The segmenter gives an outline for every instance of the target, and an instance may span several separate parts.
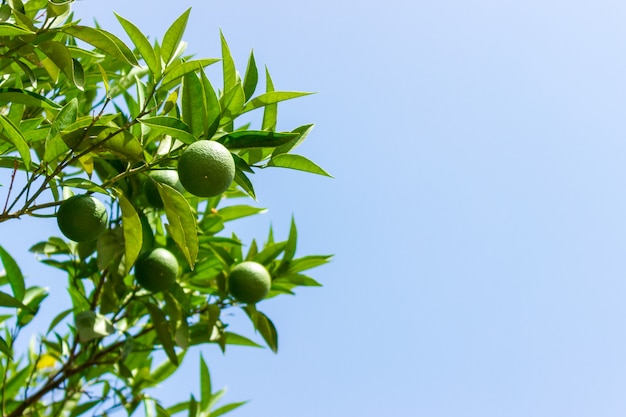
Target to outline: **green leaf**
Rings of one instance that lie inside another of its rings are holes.
[[[15,146],[21,157],[27,169],[30,170],[31,160],[30,149],[22,133],[17,126],[10,121],[6,116],[0,114],[0,126],[3,130],[3,137]]]
[[[79,340],[84,343],[95,339],[107,336],[115,332],[115,329],[110,321],[104,316],[89,310],[78,313],[75,317],[76,327],[78,332]]]
[[[241,218],[261,213],[264,213],[268,210],[264,208],[255,207],[247,205],[232,205],[234,206],[229,206],[219,209],[218,213],[224,222],[230,221]]]
[[[183,79],[183,84],[181,102],[182,117],[184,122],[190,127],[192,133],[195,137],[199,137],[208,129],[208,121],[206,115],[204,92],[201,82],[195,73],[187,73]]]
[[[281,145],[275,149],[272,155],[273,156],[284,153],[287,153],[298,146],[308,135],[312,130],[314,126],[312,123],[308,125],[304,125],[294,129],[291,133],[298,134],[295,138],[288,142],[283,145]]]
[[[0,307],[20,308],[22,309],[31,310],[30,308],[17,299],[11,296],[10,295],[0,291]]]
[[[280,154],[275,156],[268,162],[267,166],[280,167],[303,171],[325,176],[332,177],[330,174],[310,160],[301,155],[289,154]]]
[[[227,92],[234,88],[238,84],[237,79],[237,75],[235,65],[227,43],[225,38],[223,34],[220,29],[221,48],[222,50],[223,76],[223,91]]]
[[[11,36],[30,35],[35,33],[31,31],[26,29],[25,29],[13,24],[2,22],[0,25],[0,36]]]
[[[259,348],[264,347],[257,343],[241,335],[235,333],[229,332],[225,332],[224,335],[226,344],[229,345],[245,346]]]
[[[211,412],[211,417],[218,417],[223,415],[229,412],[234,410],[239,407],[248,403],[248,401],[242,401],[244,402],[239,402],[231,403],[227,404],[216,409]]]
[[[74,310],[70,308],[70,309],[65,310],[63,311],[53,318],[48,327],[46,334],[48,334],[66,317]]]
[[[143,242],[143,235],[141,221],[132,203],[120,192],[118,195],[119,203],[122,214],[122,225],[124,238],[125,256],[125,274],[128,274],[131,268],[138,256],[141,250]]]
[[[251,197],[256,200],[254,189],[252,184],[248,177],[247,177],[241,169],[237,169],[235,175],[234,181]]]
[[[24,104],[33,107],[40,107],[54,112],[62,108],[57,104],[43,96],[33,92],[16,88],[0,88],[0,103],[7,102],[11,103],[11,102]]]
[[[219,127],[220,116],[221,114],[221,109],[218,97],[209,80],[203,70],[200,74],[204,92],[205,106],[207,113],[206,117],[208,126],[205,135],[205,139],[211,139]]]
[[[161,84],[163,86],[169,87],[168,85],[174,81],[182,77],[187,74],[196,72],[200,71],[205,67],[220,61],[220,59],[214,58],[204,58],[206,59],[201,59],[183,62],[177,64],[167,68],[162,79]]]
[[[244,131],[236,131],[223,136],[217,140],[229,149],[241,149],[259,147],[276,147],[282,145],[291,141],[300,135],[297,133],[285,133],[266,131],[242,130]]]
[[[200,355],[200,395],[201,393],[200,402],[200,411],[201,415],[209,415],[209,408],[211,403],[212,393],[212,388],[210,375],[209,370],[204,359],[202,355]]]
[[[191,9],[187,9],[182,15],[178,17],[165,33],[161,46],[161,56],[166,65],[169,64],[179,46],[181,40],[186,27],[189,15]]]
[[[278,103],[279,102],[304,96],[309,95],[314,93],[306,92],[299,92],[277,91],[271,91],[258,96],[247,102],[243,108],[242,113],[248,112],[258,108]]]
[[[196,224],[196,218],[190,205],[186,198],[179,192],[175,189],[165,184],[155,182],[160,196],[164,204],[165,213],[169,223],[168,230],[171,236],[183,253],[191,269],[193,269],[198,252],[198,240]]]
[[[253,260],[259,263],[266,265],[270,262],[278,257],[285,249],[287,242],[278,242],[274,243],[267,243],[261,252],[260,252],[254,256]]]
[[[111,56],[126,62],[133,66],[137,66],[139,65],[131,50],[118,38],[114,35],[101,29],[77,25],[75,26],[66,26],[60,29],[61,31],[66,33],[94,46]]]
[[[272,131],[276,129],[277,119],[278,106],[275,102],[274,104],[266,104],[264,109],[262,123],[262,129]],[[265,67],[266,77],[266,95],[275,91],[274,85],[268,69],[269,68]],[[250,102],[247,103],[250,104]]]
[[[22,301],[26,306],[28,308],[18,310],[17,321],[18,325],[22,327],[29,323],[33,319],[35,315],[39,310],[40,305],[43,300],[49,295],[45,288],[39,287],[31,287],[26,290],[24,298]]]
[[[156,79],[161,75],[161,62],[157,57],[154,50],[146,37],[140,29],[131,22],[114,13],[123,28],[133,43],[134,43],[154,77]]]
[[[151,321],[154,326],[158,338],[164,348],[165,352],[172,364],[178,366],[179,362],[178,358],[174,349],[174,342],[165,317],[161,310],[153,304],[149,303],[145,303],[145,305],[148,310],[151,317]]]
[[[222,113],[219,125],[224,126],[230,123],[242,113],[242,109],[245,102],[245,98],[243,88],[239,82],[229,90],[227,90],[221,100],[220,106],[221,104]]]
[[[288,262],[292,260],[294,256],[296,251],[297,241],[297,231],[295,221],[292,215],[290,230],[288,238],[287,243],[285,247],[284,254],[282,260],[284,262]]]
[[[0,245],[0,258],[4,267],[6,275],[12,290],[14,297],[18,300],[23,300],[25,293],[25,285],[24,278],[20,269],[17,263],[5,249]]]
[[[290,262],[288,271],[287,272],[292,274],[317,267],[325,264],[329,262],[333,255],[313,255],[311,256],[307,256],[293,260]]]
[[[12,350],[7,343],[5,339],[0,336],[0,352],[4,353],[7,356],[12,360],[13,353]]]
[[[254,57],[253,51],[251,51],[247,66],[246,71],[244,78],[243,87],[245,96],[245,100],[248,101],[253,95],[257,85],[258,79],[258,71]]]
[[[64,180],[59,183],[59,186],[77,188],[100,193],[107,195],[109,194],[107,190],[101,187],[97,184],[89,180],[82,178],[69,178],[71,179]]]
[[[273,283],[286,283],[293,284],[299,286],[312,286],[317,287],[322,286],[321,284],[312,278],[305,275],[299,274],[289,274],[281,276],[273,281]]]
[[[249,304],[242,308],[250,318],[255,328],[261,335],[267,344],[274,353],[276,353],[278,349],[278,337],[276,329],[272,321],[263,313],[257,310],[255,306]]]
[[[198,140],[194,135],[190,133],[190,128],[183,122],[177,118],[166,116],[156,116],[148,118],[139,119],[139,122],[147,126],[161,134],[168,135],[186,144],[190,144]]]
[[[83,91],[83,85],[80,81],[85,81],[74,76],[74,64],[69,50],[62,43],[54,41],[43,41],[38,46],[41,51],[52,61],[79,90]]]

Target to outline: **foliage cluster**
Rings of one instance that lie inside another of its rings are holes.
[[[124,410],[130,416],[142,405],[148,415],[167,416],[186,412],[190,416],[219,416],[239,406],[241,402],[215,407],[223,391],[213,391],[206,362],[200,360],[200,398],[191,398],[168,407],[146,394],[146,389],[163,382],[177,369],[191,346],[214,343],[224,350],[230,345],[260,346],[256,341],[229,330],[223,310],[241,307],[266,345],[274,352],[278,347],[277,329],[269,318],[253,304],[239,303],[228,291],[228,275],[235,266],[248,260],[263,265],[271,275],[271,289],[266,298],[293,293],[294,287],[320,285],[303,272],[328,262],[329,255],[296,256],[297,231],[293,218],[287,239],[276,241],[271,230],[264,243],[244,243],[235,235],[221,236],[226,222],[261,213],[263,209],[240,200],[256,197],[251,177],[258,168],[284,167],[328,176],[320,166],[293,151],[307,136],[313,125],[300,126],[290,131],[277,131],[277,103],[309,93],[277,90],[266,68],[265,91],[258,93],[259,72],[252,52],[243,76],[237,71],[226,40],[221,34],[221,58],[197,58],[185,55],[183,36],[190,10],[177,17],[161,39],[150,41],[134,23],[117,16],[132,45],[97,26],[85,26],[73,19],[70,0],[8,0],[0,5],[0,169],[4,170],[1,222],[26,216],[55,217],[60,204],[72,195],[87,194],[104,202],[109,216],[105,230],[97,239],[78,243],[54,236],[33,245],[31,249],[44,263],[65,272],[71,306],[50,319],[45,333],[37,335],[26,352],[18,352],[18,339],[33,321],[49,293],[45,288],[29,285],[10,252],[0,245],[0,258],[5,269],[0,279],[0,371],[0,406],[3,417],[105,415]],[[154,179],[156,172],[175,170],[184,149],[200,140],[218,141],[230,151],[236,166],[233,184],[219,196],[203,198]],[[172,253],[180,265],[177,282],[166,291],[150,292],[136,283],[133,267],[142,254],[161,247]],[[206,75],[205,68],[221,62],[223,86],[216,88]],[[260,110],[260,128],[238,121],[241,115]],[[156,190],[161,204],[152,204],[145,191]]]

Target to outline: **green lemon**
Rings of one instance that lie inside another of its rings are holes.
[[[108,221],[108,215],[104,204],[96,198],[90,195],[83,194],[73,196],[62,202],[57,212],[57,224],[64,236],[76,242],[85,242],[94,240],[98,238],[106,228]]]
[[[156,248],[145,253],[139,257],[135,264],[135,277],[138,283],[144,288],[152,292],[159,292],[170,289],[176,280],[178,275],[179,267],[176,257],[169,251],[163,248]]]
[[[228,149],[218,142],[210,140],[200,140],[189,145],[181,155],[178,162],[178,172],[180,181],[185,189],[192,194],[201,197],[210,197],[219,195],[228,189],[234,179],[235,173],[235,165],[234,160]]]
[[[245,261],[235,266],[231,271],[228,278],[229,291],[234,298],[241,302],[252,304],[256,303],[264,298],[269,292],[271,285],[271,276],[265,267],[259,263],[250,261]]]

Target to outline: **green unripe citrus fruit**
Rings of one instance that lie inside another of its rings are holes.
[[[253,304],[263,299],[269,292],[271,285],[271,276],[265,267],[257,262],[245,261],[235,266],[231,271],[228,278],[229,291],[233,297],[242,302]]]
[[[177,170],[158,170],[150,173],[149,176],[151,179],[146,180],[144,184],[144,192],[149,203],[152,207],[159,208],[163,208],[163,202],[158,191],[157,187],[154,182],[157,182],[171,186],[180,192],[184,191],[179,179]]]
[[[162,248],[156,248],[145,253],[139,257],[135,264],[135,277],[138,283],[144,288],[152,292],[160,292],[171,288],[175,281],[178,275],[179,266],[176,258],[169,250]]]
[[[235,165],[234,160],[227,148],[218,142],[210,140],[200,140],[189,145],[181,155],[178,162],[178,172],[180,181],[185,189],[192,194],[201,197],[210,197],[218,195],[227,190],[233,181],[235,174]]]
[[[108,215],[104,205],[100,200],[90,195],[83,194],[70,197],[61,203],[57,212],[57,223],[60,230],[67,238],[77,242],[82,242],[91,241],[97,239],[106,228],[108,221]]]

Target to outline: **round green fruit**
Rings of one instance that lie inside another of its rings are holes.
[[[210,197],[219,195],[228,189],[234,179],[235,173],[235,163],[231,154],[227,148],[218,142],[210,140],[200,140],[189,145],[181,155],[178,162],[178,172],[180,181],[185,189],[192,194],[201,197]]]
[[[256,303],[264,298],[269,292],[271,285],[271,276],[265,267],[259,263],[250,261],[245,261],[235,266],[231,271],[228,278],[229,293],[238,301],[250,304]]]
[[[156,248],[145,253],[139,257],[135,264],[135,278],[140,285],[147,290],[155,293],[170,289],[175,282],[178,275],[179,267],[176,257],[169,251],[163,248]]]
[[[150,173],[149,176],[150,178],[145,181],[144,186],[144,192],[149,203],[152,207],[160,209],[164,207],[163,202],[156,186],[155,182],[168,185],[182,193],[183,188],[176,170],[158,170]]]
[[[104,204],[96,198],[90,195],[84,194],[73,196],[62,202],[57,212],[57,223],[60,230],[67,238],[77,242],[85,242],[95,240],[103,233],[107,226],[108,220],[108,215]]]

